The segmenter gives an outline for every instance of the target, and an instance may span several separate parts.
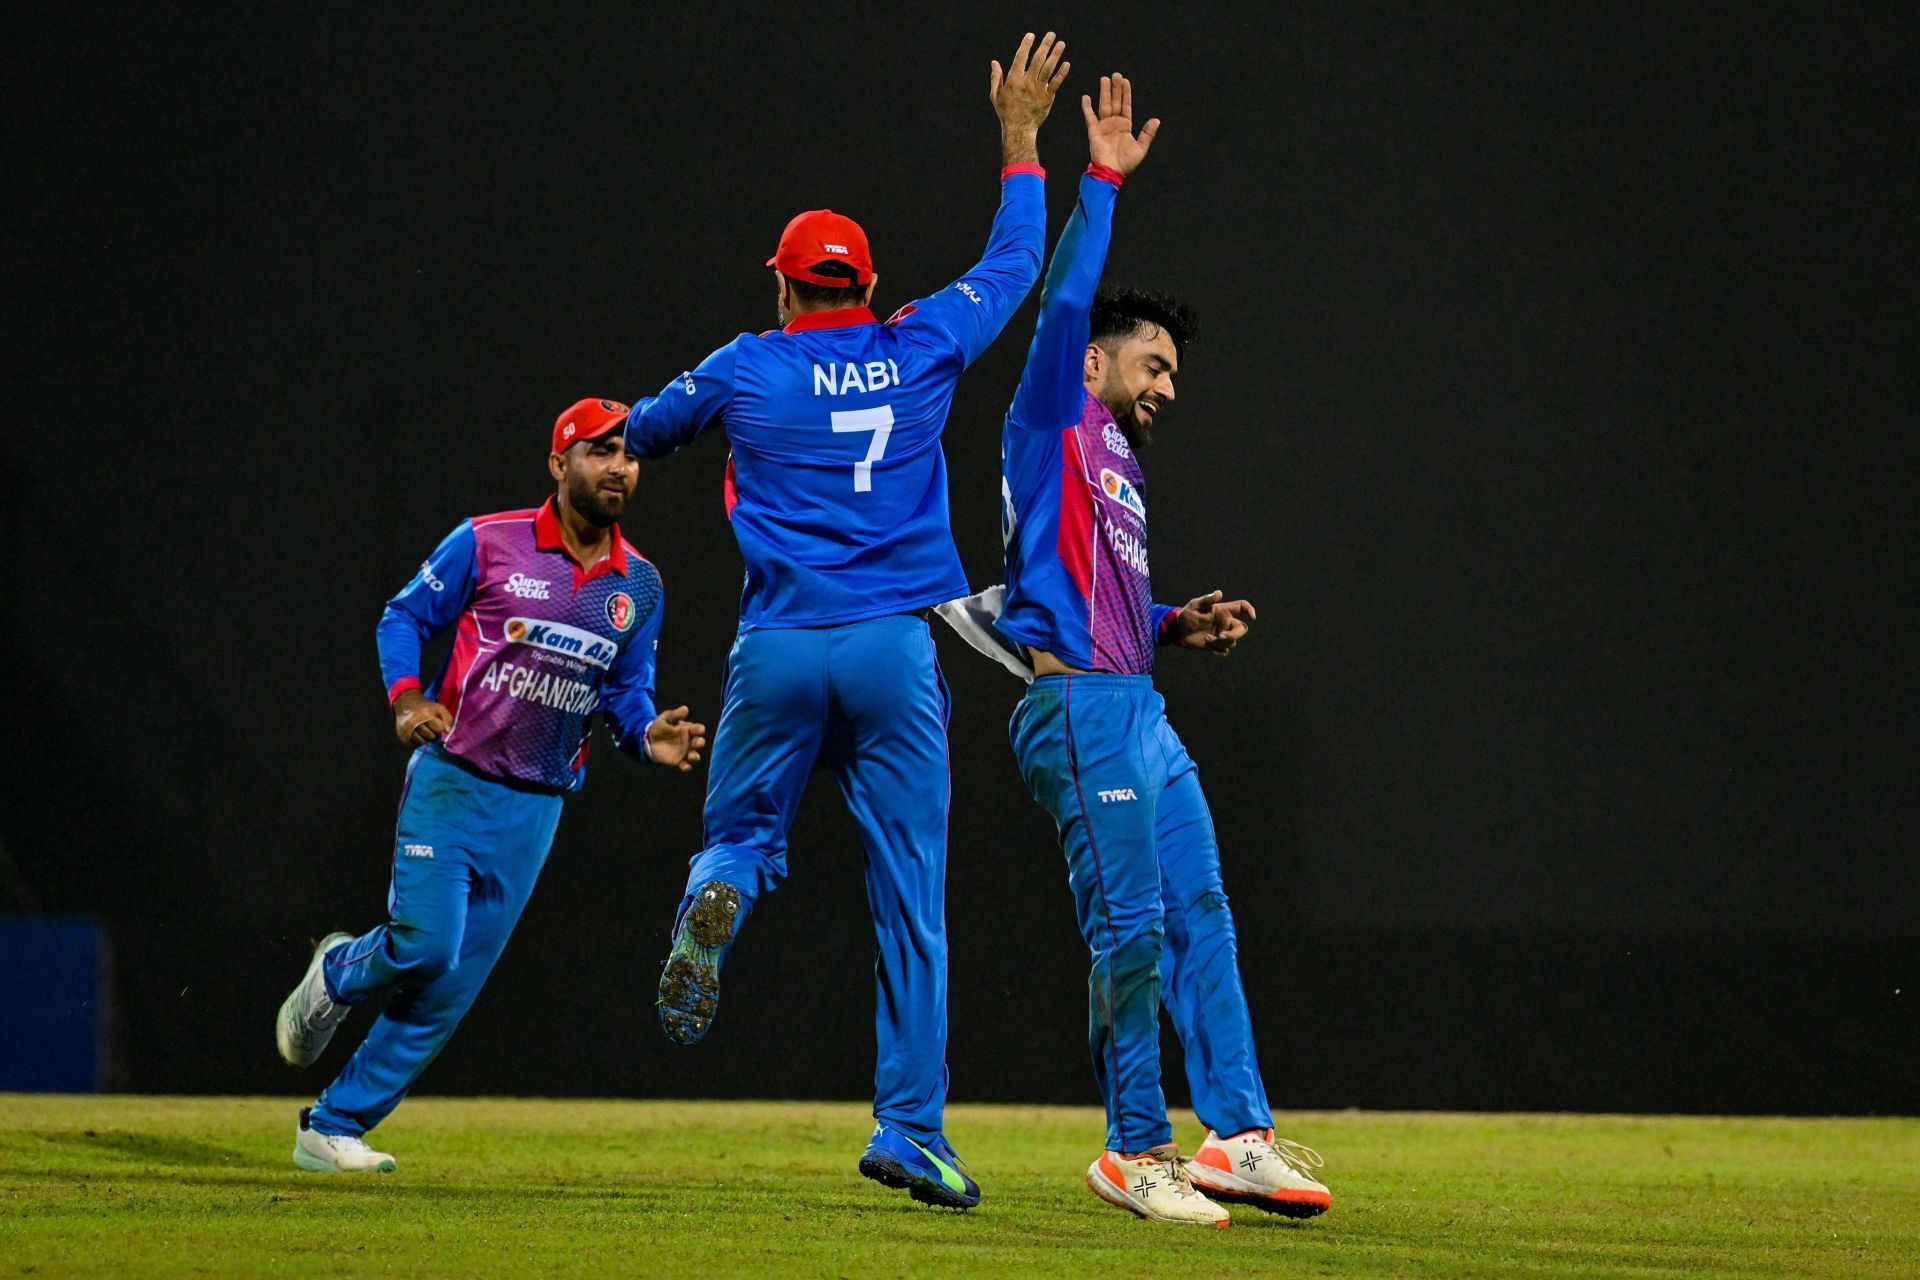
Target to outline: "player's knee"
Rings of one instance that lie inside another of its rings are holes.
[[[1121,940],[1112,951],[1112,968],[1117,981],[1131,975],[1157,974],[1164,949],[1164,929],[1157,923]]]
[[[391,934],[393,964],[404,973],[407,982],[417,985],[431,982],[458,967],[458,940],[444,931],[396,927]]]

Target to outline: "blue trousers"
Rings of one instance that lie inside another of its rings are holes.
[[[755,902],[786,879],[788,832],[809,777],[818,765],[830,767],[863,837],[867,894],[876,938],[876,1028],[875,1117],[925,1144],[940,1134],[947,1087],[946,1032],[947,953],[944,898],[950,782],[946,732],[948,698],[926,622],[917,615],[896,615],[825,628],[741,631],[728,659],[722,712],[715,734],[705,812],[704,850],[692,860],[683,914],[696,887],[715,879],[732,885],[741,893],[743,921]]]
[[[1224,1135],[1272,1125],[1254,1048],[1250,1018],[1238,971],[1234,926],[1222,884],[1218,845],[1195,765],[1165,718],[1164,702],[1148,678],[1094,674],[1036,678],[1012,719],[1011,732],[1017,759],[1032,795],[1057,821],[1081,931],[1091,951],[1089,1044],[1108,1119],[1107,1148],[1135,1155],[1172,1139],[1159,1072],[1159,1021],[1163,1000],[1181,1041],[1193,1104],[1201,1122]]]
[[[323,1134],[360,1135],[382,1122],[449,1040],[497,961],[533,890],[557,829],[562,797],[518,790],[466,771],[430,744],[415,751],[410,760],[396,830],[388,923],[328,951],[322,970],[330,997],[352,1005],[395,993],[364,1040],[314,1107],[310,1124]]]

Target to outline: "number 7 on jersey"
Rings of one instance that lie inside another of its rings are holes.
[[[873,437],[864,459],[854,464],[854,492],[870,492],[872,487],[872,465],[884,456],[887,442],[894,425],[894,416],[890,404],[875,407],[856,410],[835,411],[831,413],[832,430],[836,433],[859,432],[873,432]]]

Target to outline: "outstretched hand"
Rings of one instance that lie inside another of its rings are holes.
[[[1004,72],[999,60],[991,63],[989,97],[1000,120],[1010,163],[1021,162],[1011,158],[1015,149],[1033,153],[1035,134],[1050,112],[1056,94],[1072,66],[1062,60],[1066,44],[1048,31],[1035,49],[1035,36],[1027,32]],[[1032,155],[1021,157],[1031,161]]]
[[[1178,647],[1209,651],[1225,657],[1248,632],[1256,616],[1253,606],[1246,600],[1223,601],[1223,591],[1217,590],[1189,601],[1176,616],[1172,625]]]
[[[1092,97],[1082,96],[1083,116],[1087,126],[1091,161],[1126,175],[1131,174],[1145,158],[1161,124],[1158,118],[1149,119],[1136,137],[1133,131],[1131,84],[1124,75],[1117,72],[1101,77],[1097,110]]]
[[[660,712],[646,730],[649,755],[653,762],[685,772],[691,771],[693,764],[701,759],[700,749],[707,746],[706,725],[689,720],[689,707],[683,706]]]

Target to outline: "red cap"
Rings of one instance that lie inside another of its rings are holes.
[[[800,213],[788,223],[781,237],[775,254],[765,265],[776,267],[787,277],[825,286],[848,286],[846,277],[816,273],[813,268],[825,263],[843,263],[855,270],[854,285],[864,286],[873,280],[872,262],[866,233],[852,218],[827,210],[814,210]]]
[[[605,399],[587,398],[577,402],[562,413],[556,421],[552,437],[552,452],[561,453],[579,441],[596,439],[625,424],[629,413],[629,406]]]

